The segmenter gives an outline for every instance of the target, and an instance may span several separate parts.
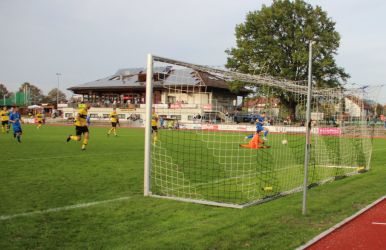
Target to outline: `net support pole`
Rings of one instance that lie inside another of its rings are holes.
[[[302,215],[306,215],[307,205],[307,200],[308,178],[308,167],[310,158],[311,142],[311,107],[312,85],[312,45],[315,43],[312,41],[310,41],[309,46],[309,55],[308,78],[308,85],[307,98],[306,121],[306,144],[305,149],[304,172],[303,195],[302,211]]]
[[[153,56],[150,54],[148,54],[147,59],[146,87],[146,102],[145,125],[145,144],[144,167],[144,196],[150,196],[150,180],[151,158],[151,127],[152,107],[153,85],[152,87],[153,71]]]

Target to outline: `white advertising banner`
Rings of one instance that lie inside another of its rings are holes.
[[[180,124],[180,128],[183,129],[200,129],[205,130],[226,131],[230,131],[249,132],[253,132],[257,129],[254,125],[250,125],[230,124],[202,124],[186,123],[182,123],[184,124]],[[288,126],[268,126],[264,127],[267,128],[269,132],[274,133],[305,133],[307,129],[303,126],[304,127]],[[310,132],[316,134],[318,133],[318,129],[314,128]]]

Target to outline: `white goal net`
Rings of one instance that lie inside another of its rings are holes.
[[[272,199],[284,195],[302,190],[304,171],[307,87],[305,82],[296,82],[263,75],[250,75],[158,57],[154,57],[151,70],[148,74],[146,80],[151,81],[152,121],[146,121],[148,131],[153,127],[154,131],[148,139],[147,151],[148,159],[145,165],[145,194],[153,196],[207,204],[240,208]],[[308,171],[308,188],[370,169],[373,127],[369,122],[369,117],[375,110],[369,99],[370,92],[364,88],[348,89],[341,86],[334,88],[321,88],[315,83],[311,104],[311,153]],[[250,87],[236,88],[241,83],[247,83]]]

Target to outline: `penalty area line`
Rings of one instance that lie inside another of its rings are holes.
[[[36,211],[22,213],[10,215],[1,215],[0,217],[0,221],[3,221],[12,219],[20,217],[29,217],[31,216],[44,214],[63,211],[76,209],[85,208],[98,205],[103,204],[121,201],[130,199],[129,195],[124,197],[121,197],[113,199],[98,201],[93,202],[83,203],[72,205],[62,207],[52,208],[44,210],[40,210]]]

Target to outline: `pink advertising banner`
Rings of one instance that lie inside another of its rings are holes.
[[[173,104],[170,104],[170,108],[173,109],[181,109],[181,104],[177,103]]]
[[[339,128],[318,128],[318,134],[321,135],[341,135],[341,129]]]

